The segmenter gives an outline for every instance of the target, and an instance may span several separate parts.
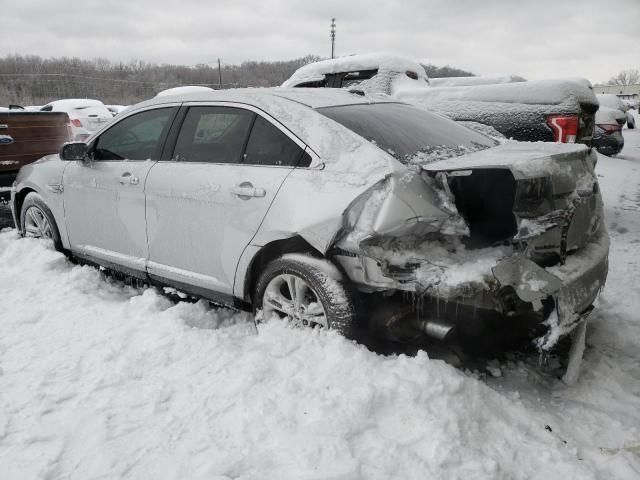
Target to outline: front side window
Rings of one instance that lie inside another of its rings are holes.
[[[127,117],[114,125],[98,137],[94,145],[93,160],[137,160],[158,159],[160,154],[160,142],[168,128],[173,108],[161,108],[143,112]]]
[[[298,166],[302,159],[304,163],[304,151],[294,142],[276,127],[262,117],[257,115],[247,146],[244,160],[244,164],[259,165],[284,166]]]
[[[178,161],[216,163],[237,163],[241,161],[244,147],[254,114],[249,111],[237,108],[212,106],[205,106],[201,107],[191,107],[187,113],[180,131],[172,157]]]

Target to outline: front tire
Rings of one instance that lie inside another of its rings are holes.
[[[34,192],[30,192],[25,198],[21,208],[20,215],[21,234],[25,237],[51,239],[56,250],[63,251],[61,239],[54,217],[51,211],[45,203],[41,196]]]
[[[264,320],[277,316],[301,327],[322,328],[333,330],[349,338],[354,338],[356,334],[356,324],[357,314],[354,299],[346,279],[334,265],[327,260],[300,254],[290,254],[279,258],[269,263],[258,279],[254,292],[253,305],[256,312],[262,310]]]

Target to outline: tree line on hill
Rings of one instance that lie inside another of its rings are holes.
[[[12,104],[27,105],[43,105],[53,100],[65,98],[96,98],[107,104],[132,104],[152,97],[161,90],[182,85],[203,85],[215,88],[248,87],[266,87],[279,85],[297,69],[306,64],[322,60],[320,56],[312,55],[285,61],[245,61],[238,65],[223,64],[219,73],[217,65],[201,64],[193,66],[147,63],[139,60],[128,62],[112,62],[103,58],[88,60],[67,57],[45,58],[37,56],[8,55],[0,58],[0,107]],[[430,77],[473,76],[471,72],[448,66],[440,67],[426,63],[425,69]]]

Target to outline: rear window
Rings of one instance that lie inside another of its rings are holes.
[[[419,108],[399,103],[378,103],[376,104],[361,104],[319,108],[317,111],[348,128],[381,148],[405,164],[424,164],[496,146],[497,142],[479,133],[462,126],[451,120]]]

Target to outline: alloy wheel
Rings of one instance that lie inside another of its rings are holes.
[[[25,213],[25,236],[35,238],[44,238],[51,239],[53,234],[52,227],[44,212],[39,208],[31,205]]]
[[[265,320],[275,315],[283,319],[287,319],[297,326],[329,328],[326,313],[317,293],[307,282],[297,275],[283,273],[274,277],[268,284],[263,295],[263,311]]]

